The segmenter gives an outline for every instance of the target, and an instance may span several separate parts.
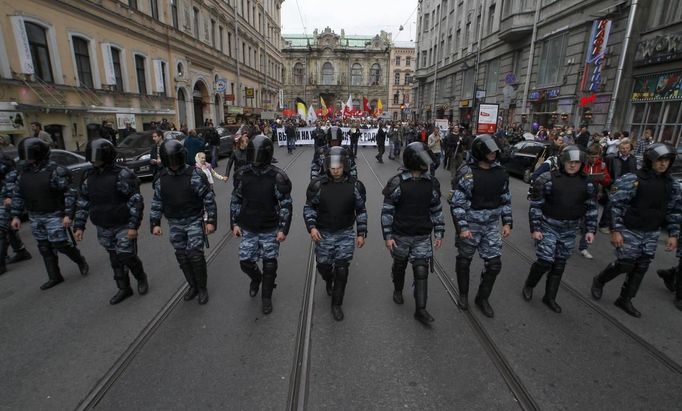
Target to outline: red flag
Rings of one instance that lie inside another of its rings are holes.
[[[371,111],[368,105],[368,100],[365,95],[364,97],[363,95],[363,111],[367,113],[370,113]]]

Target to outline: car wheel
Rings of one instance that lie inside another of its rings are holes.
[[[523,177],[523,181],[526,183],[530,184],[531,181],[532,171],[530,168],[528,168],[524,170]]]

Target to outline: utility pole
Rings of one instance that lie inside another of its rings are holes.
[[[439,60],[437,51],[434,55],[435,64],[434,73],[433,89],[432,98],[432,106],[431,104],[432,112],[432,120],[435,120],[436,114],[436,95],[437,85],[438,77],[437,79],[438,71],[438,64]],[[438,29],[435,44],[441,55],[444,51],[440,49],[439,43],[441,34],[441,17],[443,10],[440,10],[440,14],[435,17],[438,19]]]
[[[242,106],[241,95],[241,80],[240,75],[239,42],[239,25],[238,18],[237,5],[236,2],[233,10],[235,19],[234,23],[235,27],[235,36],[236,74],[237,75],[236,80],[237,85],[236,100],[237,106]]]
[[[536,7],[534,19],[533,29],[530,47],[528,63],[525,81],[524,86],[524,91],[522,99],[522,114],[526,114],[527,97],[528,95],[530,83],[530,79],[532,71],[534,56],[535,45],[537,33],[537,26],[538,24],[541,5],[541,1],[536,1]]]
[[[485,0],[483,2],[479,15],[480,15],[477,39],[477,52],[474,71],[473,82],[472,109],[472,134],[476,133],[478,120],[478,117],[476,113],[477,101],[477,80],[479,68],[480,61],[481,47],[481,42],[483,23],[483,13],[485,9]]]

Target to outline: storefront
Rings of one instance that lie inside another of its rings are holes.
[[[225,113],[225,123],[229,125],[230,124],[237,124],[241,119],[244,113],[244,108],[239,106],[226,106]]]
[[[632,93],[630,97],[631,106],[629,112],[629,126],[632,137],[641,137],[646,130],[651,130],[655,140],[672,144],[676,146],[682,145],[682,96],[682,71],[675,71],[648,75],[635,78]]]

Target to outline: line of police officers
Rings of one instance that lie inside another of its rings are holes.
[[[83,238],[88,216],[96,228],[99,242],[107,250],[118,290],[109,302],[114,305],[133,295],[128,272],[136,278],[138,294],[145,295],[150,287],[136,245],[144,207],[137,177],[129,170],[115,163],[116,149],[107,139],[89,141],[85,155],[94,167],[75,188],[67,170],[49,161],[49,147],[38,138],[24,138],[18,146],[23,172],[11,171],[4,176],[2,191],[12,206],[2,208],[0,219],[3,242],[10,227],[18,231],[23,210],[27,209],[32,228],[49,280],[40,287],[45,290],[65,281],[58,266],[58,251],[76,263],[82,275],[87,275],[90,268],[75,244]],[[641,315],[632,302],[655,252],[661,226],[668,227],[667,251],[676,248],[682,217],[682,197],[678,183],[667,173],[676,154],[670,145],[655,143],[646,150],[642,169],[618,179],[611,190],[612,226],[611,242],[616,248],[616,260],[594,278],[591,291],[595,299],[600,299],[604,285],[620,274],[627,274],[616,305],[635,318]],[[457,170],[448,199],[456,230],[456,269],[461,309],[467,310],[471,259],[477,251],[485,263],[474,304],[489,318],[495,315],[489,300],[497,276],[501,271],[501,239],[510,235],[513,225],[508,175],[498,162],[499,148],[492,137],[483,134],[472,142],[469,161]],[[414,277],[415,318],[426,325],[435,320],[426,310],[428,275],[434,248],[440,248],[445,230],[439,182],[428,171],[435,158],[423,142],[413,142],[403,152],[403,168],[384,186],[381,219],[383,239],[392,257],[393,301],[402,305],[406,266],[411,263]],[[309,183],[302,215],[315,247],[317,269],[325,283],[335,321],[345,318],[341,308],[355,247],[363,247],[367,233],[366,190],[354,171],[354,157],[341,147],[321,143],[311,165],[321,170]],[[292,212],[291,183],[284,171],[272,165],[273,145],[270,139],[260,134],[249,141],[247,152],[249,164],[240,168],[230,204],[231,233],[241,238],[239,256],[241,269],[250,278],[249,293],[254,298],[261,291],[263,314],[271,314],[280,245],[289,233]],[[586,225],[585,241],[592,243],[597,223],[596,187],[582,171],[587,155],[576,146],[568,146],[559,154],[559,168],[543,173],[531,184],[529,215],[531,236],[535,240],[537,260],[533,263],[521,293],[529,301],[542,275],[547,274],[544,303],[556,313],[562,310],[555,300],[566,263],[573,250],[582,219]],[[208,236],[217,228],[217,209],[214,192],[203,172],[185,163],[185,149],[179,141],[169,140],[162,143],[159,153],[164,167],[153,183],[154,195],[151,203],[150,224],[153,235],[162,235],[160,224],[162,216],[168,218],[170,242],[189,287],[183,299],[208,303],[207,266],[204,251]],[[676,292],[675,305],[682,310],[682,269],[660,272],[668,288]]]

